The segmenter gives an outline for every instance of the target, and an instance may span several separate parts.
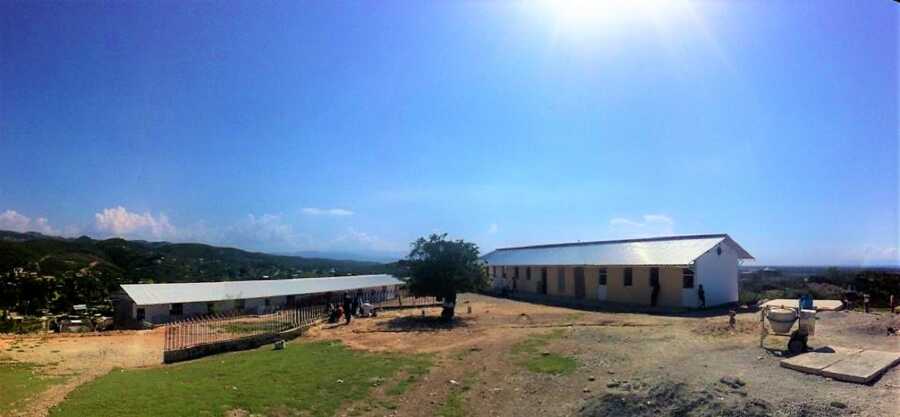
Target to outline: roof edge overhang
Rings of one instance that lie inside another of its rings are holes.
[[[734,240],[727,234],[723,236],[725,237],[724,241],[728,242],[728,244],[732,246],[738,253],[738,259],[746,259],[755,260],[755,258],[745,249]]]

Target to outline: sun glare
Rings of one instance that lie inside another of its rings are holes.
[[[612,28],[635,24],[663,26],[689,15],[691,11],[689,2],[685,0],[564,0],[555,1],[547,0],[538,2],[541,15],[552,20],[558,32],[567,32],[584,35],[592,33],[608,31]]]

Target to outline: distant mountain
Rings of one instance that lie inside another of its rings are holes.
[[[154,282],[188,282],[234,280],[277,279],[356,274],[393,273],[396,266],[371,261],[339,260],[320,257],[287,256],[245,251],[239,249],[191,243],[133,241],[117,238],[97,240],[84,236],[72,239],[37,234],[0,231],[0,297],[5,301],[16,300],[17,306],[7,306],[32,311],[42,308],[64,309],[73,304],[100,302],[123,283]]]
[[[347,251],[297,251],[295,252],[275,253],[276,255],[297,256],[309,258],[321,258],[358,261],[386,263],[393,263],[406,256],[402,252],[361,251],[357,252]]]

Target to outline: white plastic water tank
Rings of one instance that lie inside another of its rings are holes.
[[[816,310],[801,310],[799,314],[799,329],[801,333],[805,333],[810,336],[813,336],[815,332]]]
[[[773,308],[768,310],[766,316],[769,321],[770,327],[774,333],[784,334],[788,334],[793,326],[794,322],[797,320],[797,316],[794,310],[778,308]]]

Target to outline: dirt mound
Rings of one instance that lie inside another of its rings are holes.
[[[900,332],[900,316],[894,315],[896,316],[878,316],[866,317],[863,323],[851,327],[849,330],[856,333],[875,336],[884,336],[888,334],[888,328],[893,328],[896,332]]]
[[[734,328],[731,328],[727,317],[714,317],[716,318],[704,319],[691,330],[696,334],[708,336],[726,336],[738,334],[758,334],[760,325],[758,318],[741,318],[737,320]]]
[[[630,384],[627,389],[611,391],[587,401],[579,411],[579,417],[615,417],[620,416],[643,417],[773,417],[780,416],[803,417],[820,417],[840,415],[842,410],[832,407],[814,404],[802,404],[786,407],[775,407],[763,400],[748,398],[747,394],[739,389],[730,389],[727,384],[692,391],[686,384],[680,383],[662,382],[652,385]]]

